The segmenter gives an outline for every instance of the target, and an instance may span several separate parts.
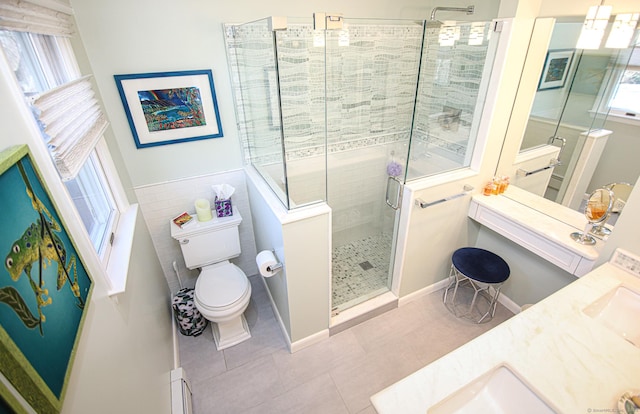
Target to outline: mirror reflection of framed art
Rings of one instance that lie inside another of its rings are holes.
[[[564,87],[567,79],[574,53],[574,49],[564,49],[560,50],[552,50],[548,51],[537,91],[544,90],[562,88]]]

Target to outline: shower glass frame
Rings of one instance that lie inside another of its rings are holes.
[[[405,177],[405,182],[416,180],[435,175],[470,167],[476,150],[476,142],[498,43],[500,33],[493,30],[496,23],[492,21],[482,21],[470,22],[461,21],[452,26],[448,26],[449,32],[456,32],[456,38],[454,44],[440,45],[442,33],[440,28],[426,25],[421,60],[420,79],[417,87],[415,108],[411,131],[411,141],[410,156]]]
[[[320,190],[315,193],[309,202],[294,202],[290,194],[290,177],[292,172],[287,170],[287,148],[289,141],[286,132],[286,120],[292,115],[286,110],[296,106],[291,104],[292,96],[287,94],[287,89],[283,90],[280,80],[283,71],[287,71],[288,61],[278,54],[278,44],[286,43],[288,30],[272,30],[271,17],[255,21],[237,25],[226,25],[227,54],[232,82],[236,85],[234,89],[235,107],[245,160],[249,164],[260,174],[277,197],[288,210],[298,207],[326,200],[326,188],[324,162],[319,176],[321,183]],[[320,132],[324,142],[324,131]]]

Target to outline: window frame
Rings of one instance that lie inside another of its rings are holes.
[[[612,58],[611,63],[606,73],[604,78],[610,80],[601,85],[593,112],[596,114],[607,114],[607,120],[639,126],[640,124],[640,111],[632,115],[628,115],[628,111],[612,108],[611,103],[617,93],[618,87],[626,70],[628,69],[628,63],[632,54],[636,54],[640,55],[640,43],[637,43],[629,47],[626,57],[622,58],[624,63],[620,63],[620,56],[619,54]],[[637,69],[640,70],[640,65]]]
[[[637,110],[631,111],[612,107],[611,103],[617,95],[622,79],[625,75],[627,71],[631,70],[640,73],[640,65],[636,65],[630,66],[630,64],[626,64],[624,68],[619,70],[619,73],[616,74],[617,76],[616,88],[612,92],[609,97],[608,101],[609,113],[618,116],[623,116],[630,119],[636,120],[640,120],[640,107],[637,108]],[[640,47],[636,46],[631,53],[631,57],[635,54],[638,55],[637,59],[640,60]],[[640,98],[640,91],[638,94],[638,98]],[[633,113],[633,116],[628,114]]]
[[[130,204],[127,197],[104,136],[102,136],[92,151],[90,157],[93,161],[97,173],[102,176],[103,186],[109,194],[108,198],[113,201],[114,214],[106,231],[108,243],[104,244],[104,249],[98,251],[91,241],[91,237],[83,223],[79,223],[91,248],[86,249],[94,253],[105,274],[108,287],[108,295],[113,296],[125,291],[130,257],[138,208],[137,204]],[[82,76],[70,38],[47,35],[43,38],[36,33],[29,33],[28,38],[47,82],[51,84],[59,84],[61,80],[67,82]],[[73,199],[62,179],[57,175],[61,183],[69,204],[74,208],[74,216],[81,222],[80,215]],[[43,66],[42,62],[51,62],[52,55],[62,71],[57,72]],[[48,153],[45,141],[41,139],[37,142]],[[16,85],[23,97],[27,97],[22,90],[16,78]],[[26,100],[22,102],[26,107]]]
[[[110,239],[117,226],[117,222],[120,214],[120,210],[117,205],[113,196],[113,192],[106,176],[102,162],[99,157],[99,152],[94,150],[90,155],[80,172],[81,174],[86,164],[91,164],[92,173],[97,181],[96,185],[91,185],[88,189],[100,188],[110,210],[106,223],[101,229],[99,235],[99,246],[96,246],[97,236],[94,240],[94,234],[87,229],[87,233],[92,242],[95,249],[102,262],[106,265],[111,249],[111,244]],[[80,216],[83,217],[79,207],[68,185],[69,181],[66,181],[65,186],[69,192],[72,199]],[[93,212],[96,207],[101,207],[91,203],[86,204]],[[84,180],[77,184],[88,184]]]

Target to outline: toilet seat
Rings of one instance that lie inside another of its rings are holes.
[[[242,302],[248,293],[250,296],[250,283],[243,271],[233,264],[227,261],[203,268],[197,279],[195,289],[195,299],[199,306],[207,310],[214,311],[221,311],[235,306],[238,302]]]

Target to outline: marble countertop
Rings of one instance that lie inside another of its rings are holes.
[[[640,349],[582,312],[584,308],[622,284],[640,293],[640,278],[610,263],[605,263],[576,281],[533,306],[370,398],[377,413],[425,413],[428,408],[482,375],[503,364],[510,367],[556,410],[563,413],[617,412],[617,399],[626,391],[640,388]]]
[[[472,200],[478,204],[502,214],[510,220],[549,240],[561,245],[577,254],[590,260],[596,260],[604,245],[605,241],[596,238],[596,244],[591,246],[579,244],[570,238],[571,233],[584,230],[587,221],[584,215],[538,196],[533,195],[515,187],[510,186],[504,195],[494,196],[474,195]]]

